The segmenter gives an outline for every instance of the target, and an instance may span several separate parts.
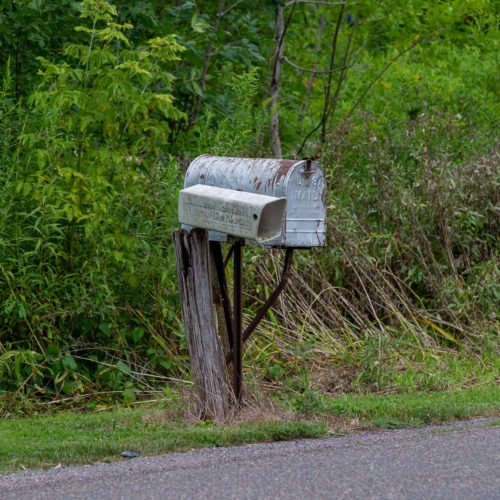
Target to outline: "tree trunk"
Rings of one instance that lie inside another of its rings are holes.
[[[203,418],[222,421],[228,416],[230,392],[226,379],[224,355],[221,346],[217,330],[211,283],[208,238],[207,231],[202,229],[194,229],[189,232],[182,229],[173,232],[174,246],[185,331],[190,355],[192,374],[199,401],[199,409]]]
[[[281,73],[281,69],[284,51],[284,43],[285,27],[283,7],[279,1],[276,8],[276,15],[275,34],[276,48],[272,63],[273,63],[272,78],[270,88],[270,103],[271,111],[270,130],[272,155],[276,158],[281,158],[282,152],[279,131],[279,114],[278,110],[279,100],[279,82]]]
[[[213,47],[214,43],[213,39],[209,39],[207,45],[204,57],[204,60],[202,69],[198,83],[200,88],[200,95],[198,95],[192,112],[188,122],[188,129],[191,129],[194,125],[198,117],[204,97],[204,93],[206,85],[206,81],[209,67],[213,53]],[[224,14],[225,0],[220,0],[217,12],[215,24],[212,32],[214,36],[218,33],[221,21]]]

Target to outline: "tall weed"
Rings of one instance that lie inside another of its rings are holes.
[[[374,117],[366,116],[363,124],[347,123],[320,160],[329,183],[328,247],[310,254],[299,252],[295,259],[296,269],[271,318],[262,323],[250,346],[249,363],[255,356],[254,367],[271,384],[304,377],[304,370],[310,372],[304,386],[331,384],[333,393],[355,390],[394,391],[418,387],[422,389],[446,389],[460,384],[459,377],[454,375],[451,360],[458,359],[486,365],[476,376],[494,380],[497,369],[499,322],[497,315],[500,293],[498,191],[499,161],[498,143],[485,152],[474,148],[468,151],[438,146],[463,139],[467,128],[459,118],[446,114],[431,117],[424,114],[393,136],[383,131]],[[281,256],[263,257],[256,271],[248,274],[264,280],[264,285],[254,282],[254,290],[269,290],[278,279]],[[260,292],[248,297],[250,309],[253,300],[261,302]],[[463,384],[475,382],[464,378]]]

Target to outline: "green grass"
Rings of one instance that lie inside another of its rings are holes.
[[[243,423],[238,425],[216,426],[210,423],[188,424],[164,421],[161,410],[150,408],[148,409],[122,409],[92,414],[64,413],[42,416],[0,420],[0,471],[4,472],[24,469],[88,463],[99,461],[111,461],[121,459],[120,453],[127,450],[132,450],[143,455],[150,455],[208,447],[230,446],[256,442],[276,441],[307,437],[317,437],[325,434],[326,426],[316,423],[288,422]]]
[[[360,395],[343,395],[336,398],[330,398],[313,391],[308,391],[295,400],[295,409],[305,415],[328,415],[357,422],[362,426],[387,428],[402,427],[413,427],[438,422],[469,418],[476,416],[491,416],[500,415],[500,388],[497,384],[487,386],[444,392],[420,392],[404,394],[376,395],[372,394]]]
[[[66,412],[41,416],[6,419],[0,420],[0,472],[6,472],[24,469],[120,460],[120,453],[129,449],[144,455],[151,455],[209,447],[231,446],[252,443],[325,436],[330,432],[349,431],[361,428],[414,426],[476,416],[500,416],[500,388],[494,385],[459,391],[389,395],[347,395],[332,399],[310,390],[288,402],[294,406],[296,420],[249,422],[221,426],[210,423],[187,423],[179,419],[172,419],[171,412],[157,405],[146,408],[125,408],[90,414]]]

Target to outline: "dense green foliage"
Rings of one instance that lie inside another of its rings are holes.
[[[332,390],[436,389],[459,385],[452,359],[478,364],[477,374],[462,384],[498,380],[499,232],[499,126],[500,106],[499,13],[494,0],[400,2],[365,0],[337,6],[267,0],[142,2],[93,0],[16,0],[0,6],[1,89],[0,96],[0,406],[5,412],[35,402],[80,398],[93,406],[97,394],[112,398],[115,393],[128,402],[151,392],[158,394],[166,381],[187,378],[187,353],[182,330],[170,233],[177,226],[176,201],[184,167],[198,153],[251,156],[271,155],[270,115],[279,113],[283,157],[310,155],[319,159],[329,183],[329,248],[299,257],[292,285],[271,320],[263,324],[246,358],[257,378],[279,385],[286,379],[300,392],[319,382],[303,378],[310,365],[345,375]],[[248,260],[249,276],[246,308],[251,312],[276,278],[277,254]],[[278,44],[274,34],[276,8],[282,6],[286,29],[277,107],[270,106],[270,80]],[[440,381],[427,377],[429,370],[443,371]]]

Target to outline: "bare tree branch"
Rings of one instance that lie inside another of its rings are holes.
[[[352,66],[353,65],[346,66],[344,67],[331,70],[322,70],[310,69],[302,67],[298,65],[297,65],[291,61],[285,56],[283,58],[283,62],[285,62],[295,69],[299,70],[300,71],[311,73],[317,75],[323,75],[337,72],[342,71]]]
[[[304,121],[304,117],[309,104],[317,74],[313,73],[310,73],[306,85],[306,95],[299,108],[299,114],[297,122],[297,135],[302,136],[302,128]],[[318,67],[319,54],[321,53],[321,46],[320,42],[322,38],[324,30],[328,22],[326,17],[322,14],[319,13],[317,5],[313,5],[313,10],[317,16],[317,26],[315,50],[315,60],[312,69],[316,71]]]
[[[280,158],[282,154],[279,130],[279,114],[278,110],[279,98],[279,82],[281,74],[281,63],[283,58],[285,25],[282,5],[278,3],[276,7],[276,14],[275,37],[277,41],[277,48],[274,56],[272,78],[270,88],[270,95],[271,117],[270,124],[271,146],[273,157]]]
[[[199,81],[200,93],[197,97],[194,107],[188,122],[188,128],[192,128],[197,119],[203,99],[203,95],[206,85],[206,80],[209,66],[213,53],[213,47],[214,43],[213,40],[209,40],[205,53],[203,67],[201,72]],[[220,0],[218,6],[215,24],[213,30],[214,35],[218,32],[222,18],[224,14],[225,0]],[[238,2],[237,2],[232,7],[225,12],[229,12]]]
[[[223,12],[220,15],[220,17],[222,17],[229,13],[232,10],[243,0],[236,0],[236,2]],[[217,15],[219,15],[218,13]]]
[[[322,120],[321,120],[316,127],[311,130],[306,136],[303,140],[301,145],[296,154],[298,155],[296,156],[300,155],[307,141],[313,134],[319,130],[322,125]]]
[[[330,73],[329,76],[325,96],[325,102],[323,111],[323,115],[321,125],[322,127],[320,141],[322,145],[325,141],[326,129],[326,124],[327,122],[330,104],[330,96],[332,83],[332,79],[333,73]],[[344,11],[345,3],[342,3],[337,19],[336,27],[332,39],[332,43],[330,65],[329,70],[333,71],[335,63],[337,44],[340,31],[340,27]]]
[[[273,156],[277,158],[281,158],[281,145],[279,133],[279,113],[278,109],[279,99],[279,82],[281,74],[281,68],[284,55],[284,38],[294,12],[295,5],[293,5],[285,22],[283,7],[279,0],[276,0],[276,24],[275,29],[276,49],[272,61],[273,66],[272,71],[272,77],[269,91],[270,97],[271,118],[270,123],[271,147]]]

